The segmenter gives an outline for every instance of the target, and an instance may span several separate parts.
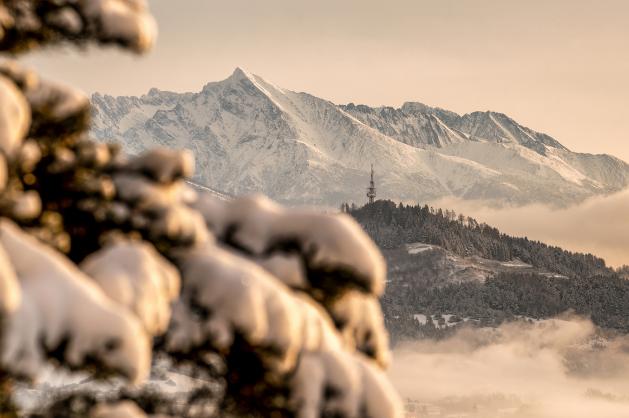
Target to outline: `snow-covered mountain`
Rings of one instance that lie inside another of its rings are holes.
[[[407,103],[398,109],[387,107],[375,108],[352,104],[341,106],[306,93],[298,93],[278,87],[241,69],[236,69],[227,80],[209,83],[198,93],[175,93],[152,89],[142,97],[115,97],[93,94],[94,120],[93,134],[97,139],[121,141],[129,152],[134,153],[159,145],[193,150],[197,163],[195,183],[231,194],[239,194],[259,191],[285,203],[311,203],[337,206],[342,201],[364,202],[370,164],[374,164],[379,197],[397,200],[423,201],[452,196],[467,199],[483,199],[497,205],[539,203],[561,206],[572,204],[592,196],[619,191],[629,185],[629,164],[611,156],[574,153],[549,136],[522,126],[504,114],[492,112],[479,112],[463,115],[417,103]]]

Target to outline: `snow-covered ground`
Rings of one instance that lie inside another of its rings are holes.
[[[565,277],[554,273],[542,271],[518,259],[503,261],[491,260],[475,256],[463,257],[446,250],[440,246],[418,242],[405,245],[399,249],[383,250],[389,267],[389,280],[395,282],[401,277],[422,277],[437,286],[470,281],[483,281],[501,272],[515,272],[528,271],[556,278]]]
[[[416,322],[420,325],[424,326],[430,323],[437,329],[445,329],[466,323],[471,321],[473,323],[480,320],[468,317],[461,318],[455,315],[451,314],[414,314],[413,317]]]
[[[412,255],[422,253],[426,251],[434,250],[435,246],[427,244],[421,243],[414,243],[410,244],[407,244],[406,247],[407,248],[408,254]]]

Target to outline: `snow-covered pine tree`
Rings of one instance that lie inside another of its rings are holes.
[[[42,79],[15,61],[3,60],[0,67],[0,417],[17,413],[7,404],[16,382],[34,382],[48,365],[91,373],[95,379],[118,375],[137,386],[110,385],[107,394],[86,391],[69,394],[30,414],[35,417],[140,417],[150,414],[183,417],[262,416],[395,418],[401,416],[400,402],[383,373],[388,361],[388,342],[377,297],[383,292],[386,274],[383,258],[371,240],[350,217],[281,207],[259,195],[225,201],[193,191],[184,180],[193,174],[193,155],[161,148],[133,158],[122,155],[117,147],[88,139],[90,108],[87,98],[75,90]],[[0,5],[0,50],[10,55],[57,44],[114,44],[138,53],[149,49],[155,39],[155,24],[143,0],[1,0]],[[143,384],[163,371],[165,366],[196,377],[196,386],[176,400]]]

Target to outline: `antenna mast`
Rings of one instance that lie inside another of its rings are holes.
[[[376,191],[374,179],[374,173],[373,164],[371,164],[371,172],[370,185],[367,189],[367,193],[366,196],[368,197],[369,201],[370,204],[374,203],[374,201],[376,197]]]

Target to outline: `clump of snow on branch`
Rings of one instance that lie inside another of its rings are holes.
[[[28,115],[25,132],[20,136],[20,141],[28,130],[28,125],[30,122],[30,137],[49,137],[66,136],[70,134],[82,132],[88,125],[90,106],[87,97],[82,93],[72,88],[42,80],[32,71],[24,68],[14,61],[7,60],[0,62],[0,75],[10,79],[20,90],[28,105],[26,111]]]
[[[112,176],[119,201],[128,209],[128,219],[134,228],[143,231],[144,235],[161,250],[172,247],[201,245],[211,239],[202,216],[187,205],[191,195],[196,198],[196,195],[183,180],[184,176],[191,175],[194,167],[191,155],[185,152],[162,149],[156,149],[142,156],[137,157],[120,166],[120,172]]]
[[[333,351],[304,354],[292,379],[293,391],[292,403],[298,405],[297,418],[316,418],[322,416],[361,417],[380,417],[401,418],[403,414],[400,399],[381,370],[377,368],[367,359],[339,350]]]
[[[332,302],[330,308],[330,313],[341,333],[347,345],[351,346],[373,358],[383,367],[388,367],[390,358],[388,334],[384,331],[385,327],[380,305],[377,299],[369,295],[354,291],[351,291]]]
[[[90,41],[105,44],[116,44],[137,52],[144,52],[151,48],[155,40],[157,32],[155,21],[148,11],[147,1],[141,0],[5,0],[0,6],[0,51],[21,52],[44,45],[64,42],[85,43]]]
[[[148,50],[152,45],[156,37],[157,29],[154,19],[148,12],[148,8],[146,0],[89,0],[84,2],[84,12],[86,16],[99,23],[102,29],[102,36],[101,41],[110,42],[117,42],[126,45],[139,52]]]
[[[252,257],[259,265],[279,279],[286,285],[293,289],[304,290],[309,288],[309,284],[307,281],[305,267],[301,257],[297,254],[282,254],[278,253],[265,257]]]
[[[97,286],[68,260],[30,236],[8,221],[2,220],[0,224],[0,241],[17,275],[23,297],[17,309],[6,317],[5,330],[0,360],[2,368],[16,375],[28,378],[36,378],[48,359],[48,355],[56,352],[60,362],[72,368],[79,368],[93,362],[104,369],[121,373],[134,381],[140,381],[147,376],[151,359],[149,340],[138,321],[129,313],[109,300]]]
[[[356,222],[348,216],[340,214],[331,215],[308,209],[285,209],[261,195],[256,195],[225,201],[204,194],[194,205],[204,216],[209,227],[219,239],[251,255],[268,257],[276,253],[297,253],[301,258],[308,273],[307,279],[312,289],[336,290],[333,288],[356,287],[378,296],[383,291],[386,272],[384,260],[378,249]],[[335,283],[330,283],[327,279],[332,279]]]
[[[189,150],[175,151],[164,148],[157,148],[140,155],[129,162],[127,169],[140,173],[153,180],[158,183],[164,184],[168,184],[180,179],[191,177],[194,173],[194,157]]]
[[[94,407],[90,412],[89,418],[146,418],[146,414],[134,403],[130,401],[122,401],[114,404],[101,404]]]
[[[0,322],[2,321],[2,317],[15,311],[19,306],[21,302],[21,293],[17,277],[9,260],[8,256],[1,245],[0,247]]]
[[[40,82],[24,91],[31,107],[33,113],[45,115],[45,119],[51,124],[57,124],[78,114],[84,113],[89,110],[89,103],[84,94],[76,90],[49,82]]]
[[[30,124],[30,110],[27,102],[16,86],[8,79],[0,75],[0,149],[7,155],[12,155],[24,138],[28,131]]]
[[[142,322],[147,332],[152,335],[158,335],[165,332],[169,324],[171,312],[171,303],[179,296],[180,278],[177,270],[147,243],[139,242],[122,241],[113,243],[88,257],[81,265],[81,269],[101,287],[108,297],[133,311]]]

